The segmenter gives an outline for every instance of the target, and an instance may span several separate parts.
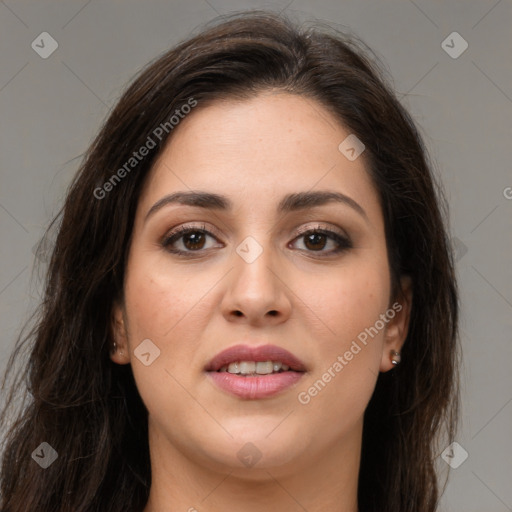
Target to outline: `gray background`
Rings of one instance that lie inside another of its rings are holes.
[[[511,147],[512,121],[512,4],[511,0],[467,1],[323,1],[287,0],[273,2],[221,0],[137,1],[24,1],[0,0],[0,117],[1,121],[0,216],[0,313],[2,332],[0,343],[0,369],[2,373],[18,332],[40,295],[41,284],[31,276],[34,265],[34,247],[51,217],[57,212],[82,155],[125,84],[140,67],[216,15],[247,8],[268,8],[286,12],[297,19],[323,19],[357,35],[379,54],[391,73],[398,96],[417,121],[446,188],[451,208],[451,232],[456,252],[462,304],[461,334],[463,350],[462,387],[463,393],[462,428],[457,440],[470,455],[451,475],[440,511],[493,512],[512,511],[512,406],[511,345],[512,279],[511,258],[512,198]],[[43,32],[48,32],[60,45],[48,59],[42,59],[30,45]],[[456,30],[470,45],[458,58],[451,58],[440,44]]]

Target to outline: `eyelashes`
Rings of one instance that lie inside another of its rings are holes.
[[[169,252],[177,254],[184,254],[198,252],[204,252],[201,247],[197,248],[200,250],[189,250],[177,249],[175,246],[176,242],[186,238],[189,235],[197,235],[192,238],[191,245],[201,245],[201,241],[205,240],[208,235],[213,238],[217,238],[211,232],[207,230],[205,224],[200,227],[192,227],[182,226],[167,235],[162,242],[162,246]]]
[[[320,226],[316,226],[313,228],[303,228],[299,229],[297,235],[288,245],[302,240],[305,248],[298,250],[312,254],[319,257],[325,257],[335,255],[344,252],[353,247],[351,240],[346,236],[326,227]],[[211,251],[212,248],[205,248],[208,237],[217,240],[217,236],[208,230],[203,223],[201,226],[181,226],[165,236],[161,242],[162,247],[167,251],[178,256],[191,257],[203,256],[207,252]],[[328,251],[324,250],[330,243],[336,247]],[[182,248],[175,247],[180,244]]]

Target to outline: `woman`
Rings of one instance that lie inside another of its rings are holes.
[[[144,69],[118,102],[86,156],[63,207],[46,283],[46,295],[33,331],[18,346],[33,340],[27,367],[28,402],[6,436],[1,480],[2,512],[41,511],[294,510],[354,512],[433,512],[440,495],[435,459],[455,435],[457,414],[457,289],[447,235],[443,197],[431,171],[421,136],[376,66],[352,38],[323,29],[305,30],[274,14],[255,12],[232,16],[173,48]],[[20,376],[12,385],[11,404]]]

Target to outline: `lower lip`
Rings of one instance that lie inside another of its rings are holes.
[[[289,388],[299,381],[305,373],[289,371],[279,373],[257,376],[252,376],[244,377],[226,372],[209,371],[208,374],[217,386],[223,390],[244,399],[259,399],[269,397],[277,394]]]

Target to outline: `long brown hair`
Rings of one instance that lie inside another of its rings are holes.
[[[50,228],[58,232],[46,276],[44,298],[29,333],[20,336],[7,367],[12,368],[26,348],[29,358],[12,383],[1,418],[3,428],[12,419],[4,438],[0,506],[1,512],[141,511],[148,498],[151,482],[146,409],[138,393],[130,365],[115,365],[109,358],[111,311],[115,299],[122,299],[125,263],[138,199],[149,170],[172,133],[169,119],[193,98],[199,107],[220,98],[248,98],[271,87],[317,100],[365,144],[368,171],[379,194],[384,218],[390,270],[395,291],[400,275],[410,275],[414,290],[409,332],[402,351],[402,364],[378,377],[375,391],[365,412],[358,496],[360,512],[434,512],[440,495],[435,465],[442,439],[450,443],[456,431],[458,414],[458,296],[447,230],[447,206],[422,139],[410,115],[398,101],[375,54],[357,38],[325,26],[302,27],[281,16],[257,10],[220,19],[150,63],[127,88],[85,156],[62,209]],[[152,137],[154,147],[118,179],[112,179],[140,147],[147,145],[148,136],[167,122],[167,129]],[[59,454],[57,460],[44,470],[30,456],[45,441]],[[17,415],[11,414],[18,392],[27,387]]]

